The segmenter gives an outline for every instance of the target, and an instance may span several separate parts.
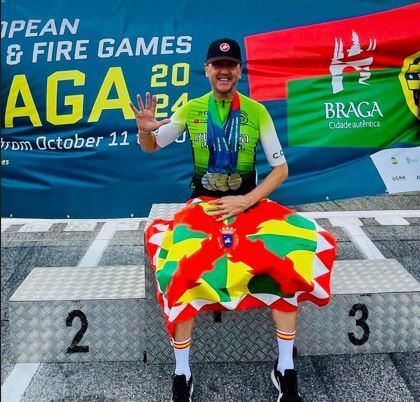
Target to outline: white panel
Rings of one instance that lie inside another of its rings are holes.
[[[382,150],[370,156],[384,183],[387,189],[390,194],[411,191],[420,191],[420,147],[414,147],[412,148],[399,148]]]

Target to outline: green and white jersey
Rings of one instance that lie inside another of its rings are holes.
[[[277,166],[286,162],[273,122],[265,106],[239,93],[240,105],[240,143],[238,155],[237,170],[241,176],[247,176],[255,173],[256,147],[260,141],[270,166]],[[155,135],[158,146],[162,148],[170,144],[181,135],[183,131],[187,132],[192,145],[195,175],[201,176],[206,173],[209,159],[209,151],[207,143],[207,115],[209,99],[211,92],[200,97],[190,100],[171,116],[171,123],[161,127]],[[231,106],[231,101],[216,101],[220,117],[223,123],[228,118]]]

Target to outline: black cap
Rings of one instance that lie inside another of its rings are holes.
[[[239,44],[235,40],[227,38],[223,38],[214,41],[210,44],[208,50],[206,60],[206,64],[219,60],[230,60],[242,64],[241,51]]]

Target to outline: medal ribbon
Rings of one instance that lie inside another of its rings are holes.
[[[224,174],[228,173],[228,168],[231,174],[237,172],[237,165],[239,145],[240,127],[240,102],[238,93],[235,92],[230,112],[225,124],[222,123],[214,96],[211,94],[209,98],[207,126],[207,143],[210,153],[208,165],[208,172],[212,173],[216,172]]]

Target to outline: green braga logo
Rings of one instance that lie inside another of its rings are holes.
[[[335,38],[332,44],[330,75],[319,77],[292,81],[288,82],[288,137],[290,146],[386,148],[396,142],[416,143],[415,119],[408,109],[412,111],[418,106],[418,93],[419,83],[418,76],[419,56],[406,59],[406,68],[402,71],[396,68],[373,70],[377,40],[370,37],[364,49],[361,45],[358,34],[353,32],[351,45],[345,50],[341,38]],[[417,81],[407,79],[407,72],[416,73]],[[343,74],[345,69],[350,69],[355,72]],[[417,96],[417,105],[415,105],[415,96]]]

